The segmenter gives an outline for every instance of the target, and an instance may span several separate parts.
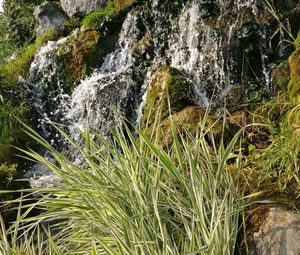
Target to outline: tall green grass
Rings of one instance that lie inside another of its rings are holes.
[[[162,255],[203,254],[220,255],[234,253],[239,226],[239,217],[244,207],[245,201],[232,180],[231,173],[227,170],[226,163],[238,139],[238,133],[225,148],[221,141],[218,145],[207,125],[207,114],[199,124],[197,135],[193,136],[187,131],[178,132],[172,124],[173,143],[167,149],[160,146],[159,136],[150,137],[138,129],[134,129],[140,138],[136,139],[128,128],[114,133],[113,139],[109,140],[99,134],[92,140],[89,129],[81,133],[85,140],[85,147],[81,147],[70,139],[64,132],[60,131],[65,138],[80,152],[84,161],[83,166],[77,166],[64,155],[54,149],[41,137],[32,130],[26,132],[47,149],[56,160],[56,165],[33,151],[27,152],[28,156],[44,164],[60,177],[61,183],[53,187],[32,191],[39,194],[38,198],[22,208],[24,213],[19,215],[14,225],[8,230],[2,230],[2,242],[0,246],[3,254],[109,254],[114,255],[153,254]],[[38,216],[27,217],[32,208],[37,208],[43,212]],[[5,237],[12,235],[12,243]],[[23,253],[12,252],[23,248]],[[239,163],[235,170],[239,171]]]

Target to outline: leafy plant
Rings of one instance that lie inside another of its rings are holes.
[[[26,1],[14,0],[4,0],[4,10],[2,18],[4,22],[2,23],[3,27],[4,37],[7,37],[9,41],[18,48],[33,42],[35,38],[34,25],[35,27],[35,19],[33,13],[36,6],[42,3],[42,0],[30,0]],[[0,32],[0,37],[3,36]]]

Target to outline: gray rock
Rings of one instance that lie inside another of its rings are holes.
[[[49,29],[54,29],[58,31],[60,31],[63,27],[63,23],[67,20],[67,16],[61,8],[59,4],[55,2],[51,1],[46,1],[41,5],[37,7],[34,13],[35,17],[36,18],[38,22],[38,26],[36,28],[36,32],[37,34],[41,34]]]
[[[61,0],[61,4],[63,9],[68,15],[69,17],[76,16],[83,16],[93,11],[99,10],[105,7],[105,6],[108,1],[109,0]]]
[[[300,214],[295,213],[291,211],[286,210],[279,208],[271,208],[266,215],[266,217],[263,222],[259,227],[257,231],[253,234],[253,238],[255,249],[251,254],[264,255],[300,255]]]

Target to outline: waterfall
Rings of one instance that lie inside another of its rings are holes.
[[[63,81],[63,76],[58,65],[57,54],[56,54],[58,47],[66,42],[67,38],[63,38],[56,42],[50,41],[38,51],[31,65],[29,78],[26,80],[26,84],[30,92],[32,104],[38,115],[38,127],[41,131],[43,136],[53,145],[57,142],[58,134],[49,127],[49,123],[63,123],[67,110],[68,112],[70,98],[65,90],[65,85]]]
[[[87,124],[93,132],[101,132],[108,137],[113,128],[122,126],[123,117],[134,123],[139,121],[142,117],[142,109],[146,99],[147,87],[151,80],[152,75],[160,65],[168,65],[181,71],[194,85],[194,100],[200,107],[206,107],[211,99],[214,107],[220,106],[228,96],[233,87],[242,85],[248,78],[244,71],[245,55],[243,43],[238,37],[238,31],[243,24],[248,22],[250,17],[251,22],[255,22],[263,8],[258,8],[257,0],[215,1],[208,1],[211,9],[206,10],[207,6],[201,6],[202,1],[190,0],[175,1],[173,10],[166,14],[162,0],[154,0],[147,8],[134,9],[129,12],[124,20],[117,42],[114,46],[114,50],[105,57],[102,66],[94,70],[92,75],[81,80],[70,96],[64,90],[64,80],[57,61],[57,48],[65,43],[65,39],[49,43],[39,50],[32,64],[28,81],[32,96],[32,101],[39,115],[39,122],[45,137],[53,143],[57,134],[53,134],[45,127],[47,122],[54,122],[67,127],[67,131],[75,142],[81,143],[82,139],[78,129],[85,130]],[[260,55],[260,59],[255,68],[260,69],[260,73],[249,75],[262,77],[262,81],[269,87],[269,81],[268,58],[266,54],[266,34],[264,30],[258,28],[255,32],[258,41],[255,45],[255,49]],[[69,151],[70,158],[80,164],[80,157],[66,147],[62,151]],[[135,53],[138,45],[143,49],[141,53]],[[150,47],[142,46],[145,37]]]
[[[89,77],[81,81],[80,83],[71,95],[70,108],[66,115],[69,122],[69,129],[71,136],[75,141],[79,141],[78,128],[83,129],[88,124],[90,128],[96,132],[100,130],[107,136],[114,127],[121,126],[122,122],[122,115],[131,118],[135,113],[133,112],[126,116],[126,111],[130,110],[140,87],[141,80],[139,71],[133,68],[134,62],[134,58],[131,51],[137,42],[140,31],[137,27],[137,16],[129,13],[123,24],[115,50],[111,54],[107,55],[101,67],[97,70]]]

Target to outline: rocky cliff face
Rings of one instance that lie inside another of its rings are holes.
[[[57,64],[61,77],[60,81],[62,86],[74,88],[79,84],[71,96],[72,103],[81,105],[82,112],[90,111],[90,118],[85,114],[81,113],[81,119],[75,122],[80,123],[90,120],[94,129],[109,130],[113,111],[120,111],[133,122],[149,110],[137,110],[139,104],[146,105],[142,98],[152,103],[150,84],[157,69],[163,66],[181,73],[182,79],[176,80],[176,86],[183,86],[188,79],[191,105],[206,107],[211,100],[214,108],[225,104],[232,106],[272,97],[273,89],[270,73],[272,66],[287,58],[293,47],[284,43],[285,29],[274,34],[278,23],[266,5],[261,0],[213,1],[182,0],[174,2],[161,1],[137,1],[134,8],[119,11],[113,10],[113,5],[104,1],[85,1],[85,5],[78,1],[61,1],[62,7],[71,16],[78,12],[83,14],[101,8],[107,12],[106,17],[102,12],[89,16],[89,24],[93,24],[92,31],[88,26],[67,37],[64,44],[55,51]],[[300,16],[296,3],[291,2],[287,4],[279,4],[281,13],[292,13],[291,24],[294,29]],[[122,98],[123,93],[131,96],[130,102],[123,104],[116,104],[115,100]],[[92,113],[102,111],[105,104],[110,114],[101,114],[96,118]],[[114,91],[113,96],[108,96],[102,88]],[[73,116],[73,106],[67,116]],[[48,70],[43,70],[45,77]],[[99,24],[95,31],[95,24]],[[105,96],[101,96],[102,89]]]

